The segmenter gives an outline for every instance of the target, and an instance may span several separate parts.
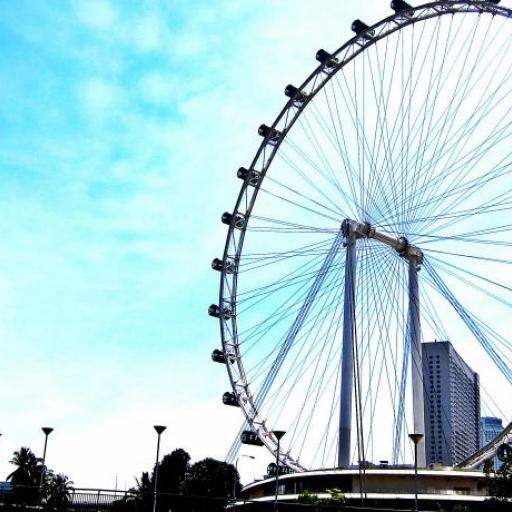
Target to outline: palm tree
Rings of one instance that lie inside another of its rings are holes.
[[[21,447],[19,451],[15,451],[12,458],[9,462],[17,467],[13,472],[8,475],[7,480],[12,481],[14,498],[17,502],[26,503],[36,503],[38,498],[38,487],[40,482],[42,467],[42,459],[38,458],[28,447]]]
[[[47,505],[57,508],[64,508],[70,501],[70,492],[72,489],[73,482],[69,480],[68,476],[64,474],[56,474],[52,471],[48,471],[45,483],[43,489],[43,495],[45,496]]]
[[[21,447],[19,451],[15,451],[12,458],[9,462],[17,467],[12,473],[8,475],[7,480],[11,481],[13,485],[38,485],[42,468],[42,459],[38,458],[28,447]]]

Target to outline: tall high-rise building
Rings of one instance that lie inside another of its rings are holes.
[[[501,418],[491,417],[481,417],[481,432],[480,447],[485,446],[503,431],[503,426]],[[497,470],[501,467],[502,463],[495,455],[493,458],[493,469]]]
[[[437,341],[422,344],[422,352],[424,371],[425,436],[426,446],[426,465],[435,463],[452,466],[460,462],[479,449],[480,445],[480,403],[479,376],[465,362],[448,341]]]

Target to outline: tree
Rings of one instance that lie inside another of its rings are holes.
[[[38,458],[28,447],[21,447],[19,451],[14,452],[13,457],[9,462],[17,467],[13,472],[8,475],[7,480],[10,480],[13,485],[30,486],[38,486],[40,482],[40,478],[42,469],[42,459]]]
[[[179,494],[183,492],[186,478],[190,465],[190,455],[184,450],[180,448],[164,456],[159,466],[158,481],[158,492],[161,492],[175,494]],[[154,480],[154,473],[152,478]]]
[[[8,475],[7,480],[12,482],[13,488],[13,497],[16,503],[34,504],[37,503],[39,496],[39,487],[41,479],[42,465],[42,459],[38,458],[28,447],[21,447],[19,451],[15,451],[12,458],[9,462],[17,467],[13,472]]]
[[[42,491],[43,496],[45,497],[46,504],[57,509],[64,508],[69,504],[71,487],[73,484],[65,474],[56,474],[51,470],[46,473],[45,482]]]
[[[493,473],[492,473],[490,465],[485,465],[484,470],[486,474],[487,485],[492,501],[506,502],[512,500],[512,460],[503,463],[500,469]]]
[[[240,486],[238,473],[233,465],[211,458],[206,458],[192,465],[188,474],[187,483],[187,490],[189,494],[199,496],[224,497],[232,497],[235,484],[238,490]]]
[[[140,479],[135,478],[137,486],[129,490],[135,492],[136,495],[141,496],[147,495],[151,494],[153,490],[153,486],[151,481],[149,477],[149,472],[143,472]]]
[[[184,449],[177,449],[169,454],[165,455],[159,465],[158,484],[157,512],[166,512],[170,510],[174,512],[224,512],[224,507],[228,498],[232,496],[234,486],[240,491],[240,485],[238,473],[233,465],[210,458],[205,459],[190,466],[190,456]],[[150,477],[145,471],[137,482],[137,488],[131,489],[130,495],[125,498],[115,501],[113,505],[113,512],[149,512],[152,507],[155,471]]]
[[[185,450],[178,448],[169,454],[165,455],[159,465],[158,480],[158,491],[159,495],[157,505],[158,510],[163,511],[171,510],[175,512],[187,511],[186,500],[181,496],[185,491],[185,484],[188,472],[190,468],[190,456]],[[154,470],[151,481],[154,486]]]
[[[233,465],[210,458],[206,458],[192,465],[189,470],[186,483],[186,490],[189,496],[219,498],[215,500],[211,499],[196,499],[190,502],[191,506],[190,510],[198,511],[212,511],[223,510],[226,501],[228,497],[232,497],[235,485],[238,493],[240,489],[239,474]]]
[[[152,506],[153,490],[153,485],[148,472],[142,472],[140,479],[136,478],[136,487],[129,489],[129,493],[120,500],[114,501],[112,509],[114,512],[139,511],[150,511]]]

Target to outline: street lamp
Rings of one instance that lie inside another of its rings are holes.
[[[415,511],[417,512],[419,511],[418,504],[418,463],[417,459],[418,453],[418,446],[419,442],[424,438],[424,434],[420,433],[413,433],[408,435],[410,439],[414,444],[414,469],[415,473],[414,480],[415,502]]]
[[[280,442],[281,438],[285,435],[285,431],[276,430],[271,432],[277,440],[276,459],[276,474],[275,493],[274,508],[274,512],[277,511],[278,486],[279,484],[279,462],[280,446]]]
[[[157,433],[157,444],[156,461],[155,466],[154,485],[153,508],[153,512],[157,511],[156,510],[157,492],[157,485],[159,465],[160,435],[166,430],[166,426],[159,425],[155,425],[154,428]]]
[[[49,434],[54,430],[52,427],[42,427],[42,430],[45,435],[44,449],[43,452],[42,467],[40,479],[40,492],[41,492],[44,480],[44,478],[46,474],[46,467],[45,462],[46,458],[47,444]]]
[[[236,477],[238,473],[238,463],[240,458],[249,458],[254,460],[255,458],[254,456],[245,454],[242,454],[237,457],[235,464],[235,472],[233,488],[233,502],[234,500],[233,510],[235,510],[236,504],[236,487],[237,481]]]

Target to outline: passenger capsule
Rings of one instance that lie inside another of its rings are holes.
[[[290,474],[291,472],[290,468],[288,466],[279,464],[279,467],[273,462],[267,466],[267,475],[270,476],[275,476],[278,468],[279,470],[279,475],[281,475]]]
[[[208,311],[209,316],[220,318],[221,316],[225,319],[228,319],[232,317],[232,313],[230,309],[227,307],[225,307],[221,309],[218,305],[214,304],[213,304],[209,306]]]
[[[252,186],[256,186],[259,182],[261,176],[259,172],[254,170],[255,169],[249,170],[243,167],[242,167],[238,169],[237,174],[238,178],[239,178],[245,181],[249,176],[248,183],[248,184]]]
[[[214,349],[211,355],[212,362],[213,361],[219,363],[226,363],[223,351],[218,349]]]
[[[225,405],[240,407],[238,400],[235,394],[231,392],[227,392],[223,394],[222,400]]]
[[[261,136],[265,137],[269,136],[272,132],[272,128],[264,124],[261,124],[258,130],[258,134]]]
[[[273,462],[267,465],[267,475],[270,476],[275,476],[277,472],[277,465]]]
[[[324,66],[323,71],[328,74],[332,73],[336,68],[338,64],[338,60],[329,53],[322,49],[319,49],[316,54],[316,59]]]
[[[220,316],[220,309],[218,305],[214,304],[213,304],[209,306],[208,311],[208,315],[212,317],[219,318]]]
[[[299,89],[290,84],[286,86],[285,91],[285,95],[294,101],[295,105],[299,106],[306,102],[307,97],[308,96]]]
[[[235,217],[234,224],[235,228],[240,229],[241,229],[246,226],[245,225],[245,220],[243,216],[238,214]],[[231,225],[231,224],[233,220],[233,215],[228,212],[224,212],[221,217],[221,222],[227,225]]]
[[[249,173],[248,169],[244,168],[245,167],[240,167],[237,172],[237,177],[243,180],[245,180]]]
[[[325,64],[332,59],[332,55],[323,49],[321,49],[317,51],[316,56],[316,60],[323,64]]]
[[[211,357],[212,361],[219,363],[223,363],[232,364],[235,362],[236,358],[234,354],[228,354],[226,359],[226,357],[223,351],[219,349],[216,349],[212,352]]]
[[[218,258],[214,258],[212,261],[211,265],[212,269],[218,271],[222,271],[223,267],[223,262],[222,260]]]
[[[257,446],[263,446],[264,443],[260,440],[256,433],[255,433],[251,431],[243,431],[241,434],[240,438],[242,443],[245,444]]]
[[[369,26],[357,18],[352,24],[351,26],[351,30],[355,32],[358,35],[368,30]]]
[[[268,140],[268,142],[272,144],[276,144],[280,139],[282,135],[282,133],[278,130],[274,128],[268,126],[264,124],[261,124],[258,130],[258,134]]]
[[[236,268],[235,261],[232,259],[227,259],[224,261],[218,258],[214,258],[216,259],[213,259],[211,265],[212,269],[213,269],[220,272],[220,271],[224,270],[227,274],[232,274],[235,272]]]
[[[233,217],[229,212],[224,212],[221,217],[221,222],[227,225],[230,225]]]
[[[412,6],[403,0],[392,0],[390,5],[393,10],[397,13],[405,11],[413,9],[412,8]]]

